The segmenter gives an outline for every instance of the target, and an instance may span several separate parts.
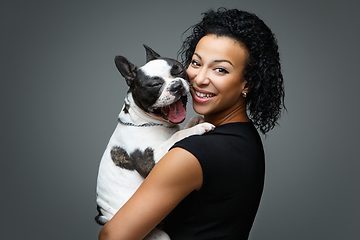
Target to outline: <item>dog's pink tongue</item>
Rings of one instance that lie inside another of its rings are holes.
[[[186,110],[183,105],[181,99],[170,105],[170,108],[168,116],[168,120],[169,120],[174,123],[179,123],[183,121],[185,119],[186,115]]]

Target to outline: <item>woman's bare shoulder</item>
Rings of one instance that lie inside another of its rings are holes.
[[[188,189],[187,191],[200,190],[202,183],[202,169],[200,164],[196,157],[191,153],[183,148],[175,147],[168,152],[155,166],[149,175],[150,177],[150,174],[157,175],[160,179],[164,178],[164,180],[169,181],[170,186],[172,184],[177,187],[182,187],[177,185],[186,185]],[[151,180],[151,178],[148,179]]]

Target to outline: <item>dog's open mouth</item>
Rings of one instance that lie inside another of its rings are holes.
[[[169,121],[173,123],[178,124],[184,121],[186,117],[186,110],[187,96],[184,96],[180,98],[180,99],[168,106],[163,107],[154,109],[154,113]]]

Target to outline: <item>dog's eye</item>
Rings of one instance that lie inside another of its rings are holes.
[[[151,78],[153,79],[147,83],[147,86],[150,87],[158,87],[162,85],[163,84],[163,80],[162,79],[158,77],[153,77],[155,78]]]
[[[148,86],[152,87],[156,87],[161,85],[161,83],[149,83]]]

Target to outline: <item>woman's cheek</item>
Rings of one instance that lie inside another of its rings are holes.
[[[189,82],[192,83],[193,83],[196,75],[191,71],[190,71],[188,72],[187,73],[187,74],[189,78]]]

